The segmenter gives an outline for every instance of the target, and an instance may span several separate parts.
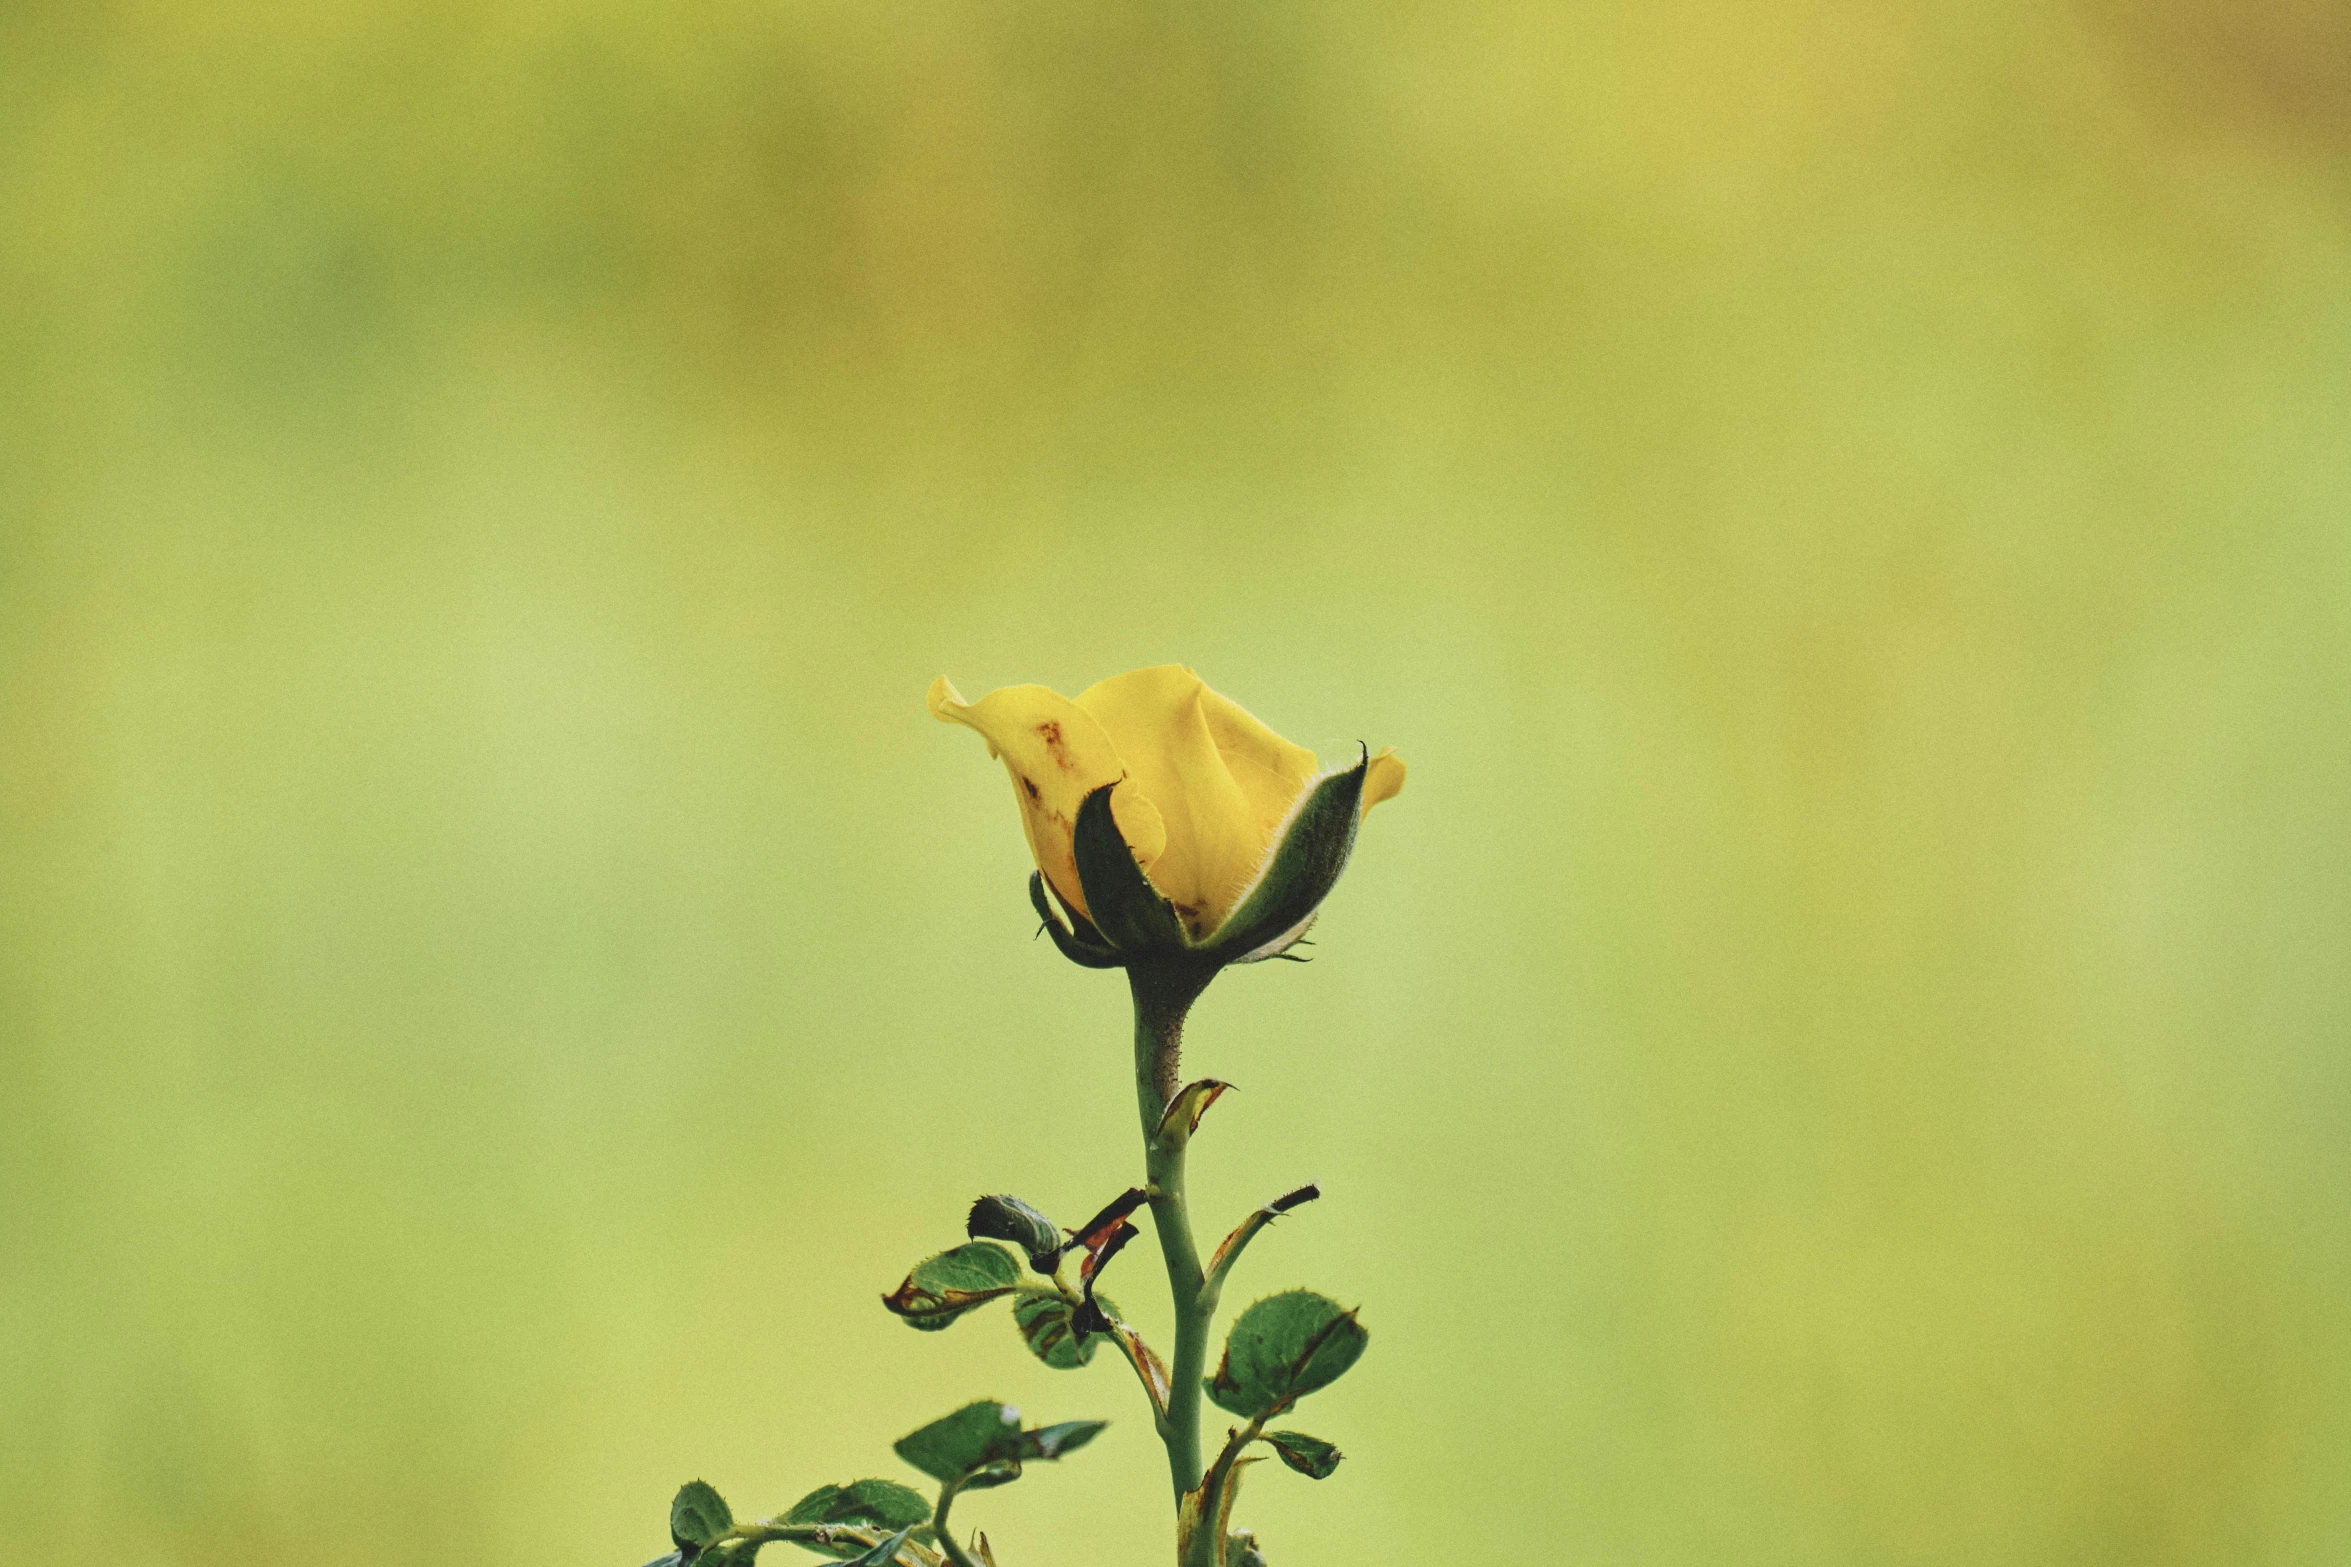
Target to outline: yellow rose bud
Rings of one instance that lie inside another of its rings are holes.
[[[1224,948],[1248,934],[1282,938],[1223,953],[1222,961],[1269,955],[1300,933],[1345,860],[1359,815],[1401,790],[1406,767],[1390,750],[1366,757],[1350,769],[1322,773],[1312,752],[1290,743],[1182,666],[1168,665],[1113,676],[1070,700],[1040,685],[1007,687],[967,704],[943,676],[928,693],[932,715],[976,729],[1009,770],[1028,840],[1042,877],[1080,921],[1079,941],[1122,951],[1133,951],[1132,923],[1090,908],[1079,866],[1080,819],[1090,797],[1106,791],[1108,819],[1159,898],[1172,908],[1185,948]],[[1276,932],[1238,928],[1275,912],[1295,913],[1302,902],[1305,914]],[[1268,887],[1278,860],[1297,864],[1286,900]],[[1356,802],[1341,823],[1330,823],[1327,789],[1336,789]],[[1292,842],[1311,823],[1320,845]],[[1106,922],[1113,928],[1109,940],[1088,926]]]

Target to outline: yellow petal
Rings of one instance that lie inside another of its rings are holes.
[[[1370,759],[1361,800],[1361,811],[1366,815],[1372,806],[1396,795],[1401,791],[1406,777],[1406,764],[1395,754],[1393,748],[1385,748]]]
[[[1213,741],[1255,813],[1267,845],[1319,768],[1316,753],[1285,740],[1236,703],[1203,686],[1201,690],[1201,709]]]
[[[1037,865],[1067,903],[1086,913],[1073,853],[1074,820],[1081,802],[1096,788],[1118,781],[1129,772],[1102,726],[1082,708],[1038,684],[1002,688],[968,704],[944,676],[929,689],[928,706],[935,718],[972,727],[986,739],[991,755],[1003,759],[1011,776],[1024,827]],[[1112,797],[1114,822],[1147,871],[1161,858],[1168,838],[1159,812],[1133,782],[1118,787]]]
[[[1195,936],[1215,930],[1257,872],[1269,840],[1269,830],[1216,744],[1202,703],[1207,688],[1190,669],[1169,665],[1134,671],[1099,682],[1078,697],[1076,704],[1099,722],[1142,793],[1158,807],[1165,824],[1165,851],[1148,869],[1154,885],[1171,901]]]

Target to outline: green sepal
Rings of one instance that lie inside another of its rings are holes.
[[[1017,1197],[999,1193],[976,1199],[967,1217],[967,1234],[975,1239],[992,1239],[1008,1242],[1027,1253],[1032,1269],[1050,1276],[1063,1248],[1063,1234],[1046,1215]]]
[[[1188,944],[1183,924],[1172,904],[1153,886],[1115,824],[1111,803],[1112,784],[1090,792],[1078,810],[1073,833],[1074,858],[1089,914],[1108,945],[1124,959],[1185,952]]]
[[[1331,1443],[1304,1433],[1292,1431],[1271,1431],[1263,1434],[1262,1440],[1275,1449],[1277,1457],[1290,1468],[1317,1480],[1329,1477],[1342,1461],[1343,1454]]]
[[[1369,761],[1368,751],[1355,767],[1326,777],[1305,794],[1291,816],[1259,879],[1203,949],[1230,962],[1252,962],[1280,955],[1301,935],[1339,879],[1349,858],[1361,816],[1361,799]]]
[[[1299,1289],[1271,1296],[1252,1304],[1233,1324],[1218,1371],[1202,1385],[1213,1403],[1248,1420],[1264,1418],[1288,1408],[1305,1395],[1331,1384],[1357,1361],[1369,1339],[1354,1312],[1317,1293]]]
[[[1250,1530],[1234,1531],[1226,1539],[1226,1561],[1229,1567],[1270,1567]]]
[[[893,1447],[899,1457],[933,1479],[965,1489],[983,1489],[1017,1480],[1024,1462],[1056,1459],[1090,1442],[1108,1423],[1101,1421],[1072,1421],[1023,1431],[1017,1409],[992,1400],[981,1399],[906,1436]]]
[[[1070,904],[1057,887],[1051,889],[1053,902],[1065,916],[1076,939],[1087,947],[1108,950],[1111,944],[1085,913]]]
[[[1040,918],[1044,929],[1064,956],[1081,965],[1093,968],[1114,968],[1122,966],[1124,961],[1101,937],[1099,932],[1085,916],[1067,908],[1068,924],[1064,925],[1061,913],[1048,898],[1045,881],[1041,873],[1032,872],[1029,881],[1030,899]]]
[[[673,1542],[688,1558],[724,1535],[735,1526],[731,1510],[716,1489],[699,1479],[686,1484],[675,1495],[670,1512],[670,1530]]]
[[[1207,1077],[1185,1085],[1168,1104],[1162,1114],[1153,1141],[1157,1147],[1176,1149],[1186,1146],[1206,1112],[1221,1095],[1233,1087],[1231,1083]]]
[[[1053,1369],[1076,1369],[1089,1364],[1102,1338],[1099,1333],[1078,1334],[1073,1321],[1073,1306],[1057,1290],[1033,1288],[1023,1290],[1013,1304],[1013,1317],[1025,1344],[1037,1358]],[[1105,1295],[1095,1296],[1096,1306],[1111,1319],[1121,1319],[1116,1304]]]
[[[971,1309],[1014,1292],[1020,1281],[1020,1264],[1013,1254],[991,1241],[979,1240],[939,1254],[920,1262],[896,1290],[882,1297],[884,1306],[920,1331],[940,1331]]]

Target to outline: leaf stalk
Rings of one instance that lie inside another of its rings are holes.
[[[949,1515],[952,1504],[961,1489],[960,1482],[943,1482],[938,1502],[932,1515],[932,1525],[938,1547],[951,1567],[978,1567],[957,1543],[949,1525]]]

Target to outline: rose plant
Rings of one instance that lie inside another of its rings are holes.
[[[1134,1065],[1145,1175],[1078,1226],[1064,1228],[1020,1197],[982,1195],[966,1214],[964,1242],[919,1263],[882,1302],[913,1329],[936,1332],[996,1300],[1008,1300],[1022,1342],[1049,1367],[1078,1369],[1106,1343],[1132,1368],[1169,1461],[1178,1567],[1265,1567],[1254,1538],[1231,1523],[1241,1472],[1256,1444],[1313,1479],[1331,1476],[1342,1458],[1334,1446],[1302,1431],[1268,1428],[1353,1366],[1369,1339],[1354,1310],[1308,1289],[1271,1294],[1238,1314],[1212,1372],[1206,1354],[1225,1285],[1248,1245],[1275,1218],[1322,1195],[1312,1184],[1275,1197],[1245,1217],[1203,1263],[1186,1206],[1186,1159],[1203,1117],[1230,1084],[1211,1078],[1181,1081],[1181,1034],[1190,1005],[1226,966],[1291,957],[1345,868],[1364,813],[1402,788],[1405,766],[1388,750],[1331,771],[1179,665],[1112,676],[1071,700],[1039,685],[1007,687],[968,704],[944,677],[928,693],[932,715],[976,730],[1007,768],[1035,864],[1029,899],[1059,951],[1084,967],[1125,970],[1135,1010]],[[737,1567],[770,1543],[786,1542],[863,1567],[997,1567],[985,1534],[960,1542],[948,1521],[958,1496],[1017,1481],[1027,1464],[1057,1459],[1089,1442],[1107,1423],[1086,1419],[1028,1428],[1017,1410],[983,1399],[899,1440],[897,1456],[937,1484],[934,1498],[887,1478],[818,1487],[781,1515],[739,1525],[718,1493],[698,1480],[679,1491],[670,1510],[674,1551],[652,1567]],[[1176,1319],[1171,1355],[1150,1347],[1098,1284],[1147,1208],[1159,1244]],[[1201,1396],[1237,1419],[1214,1458],[1203,1460]]]

